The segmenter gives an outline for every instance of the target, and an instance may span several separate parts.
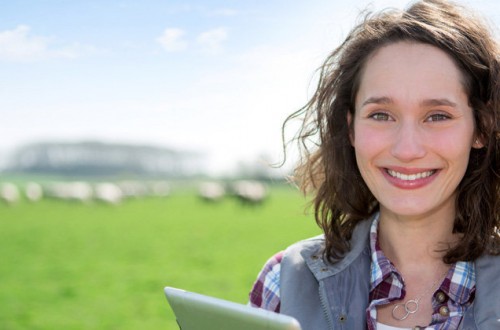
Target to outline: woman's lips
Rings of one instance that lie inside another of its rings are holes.
[[[416,189],[425,186],[434,180],[440,170],[436,169],[402,169],[386,168],[382,168],[382,172],[388,181],[392,184],[399,188],[404,189]]]

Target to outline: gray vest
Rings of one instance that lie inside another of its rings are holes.
[[[320,330],[324,329],[337,330],[353,330],[366,329],[366,309],[369,304],[370,278],[371,258],[370,254],[369,235],[371,220],[366,220],[359,224],[354,231],[351,243],[351,249],[341,261],[335,264],[324,262],[322,255],[324,247],[324,237],[320,236],[294,244],[286,250],[281,263],[280,280],[280,295],[281,303],[280,312],[295,317],[301,324],[304,330]],[[476,260],[476,295],[474,303],[467,311],[460,326],[460,330],[485,330],[500,329],[500,257],[485,256]]]

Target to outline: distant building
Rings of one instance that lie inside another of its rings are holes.
[[[5,171],[8,172],[38,174],[49,174],[94,176],[125,175],[142,175],[172,177],[188,177],[204,173],[204,158],[201,154],[190,152],[182,152],[166,148],[144,145],[117,144],[97,142],[77,142],[75,143],[35,143],[18,148],[8,160]]]

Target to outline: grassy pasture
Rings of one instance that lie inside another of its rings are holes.
[[[61,201],[49,200],[31,204],[25,201],[13,206],[0,205],[0,329],[178,329],[173,316],[168,306],[162,290],[165,285],[180,287],[246,304],[248,292],[259,270],[268,257],[293,242],[320,233],[311,217],[304,215],[305,199],[296,191],[287,187],[273,187],[269,199],[261,208],[242,207],[236,200],[228,199],[218,204],[207,204],[197,199],[194,193],[178,192],[167,198],[155,198],[130,200],[118,206],[73,204]]]

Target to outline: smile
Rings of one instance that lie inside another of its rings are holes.
[[[404,174],[390,169],[386,169],[386,172],[392,177],[397,178],[404,181],[413,181],[426,178],[431,176],[432,175],[437,171],[435,170],[425,171],[423,172],[411,174]]]

